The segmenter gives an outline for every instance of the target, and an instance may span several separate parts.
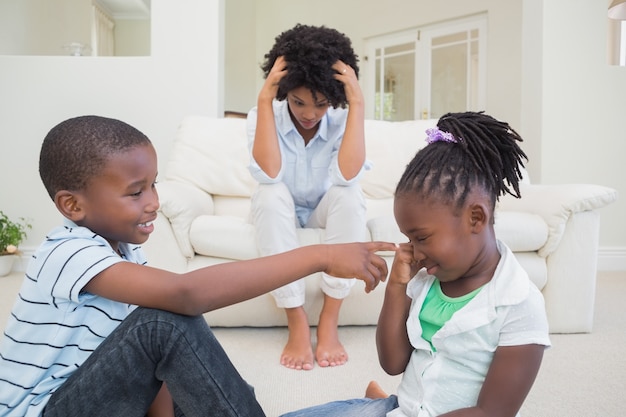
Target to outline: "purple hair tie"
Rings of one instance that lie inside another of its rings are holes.
[[[436,127],[434,128],[430,128],[426,130],[427,137],[426,140],[429,144],[440,141],[454,143],[458,143],[458,141],[452,134],[448,132],[442,131]]]

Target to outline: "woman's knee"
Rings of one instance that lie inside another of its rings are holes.
[[[365,198],[361,189],[357,184],[353,186],[334,186],[329,189],[324,198],[328,200],[324,204],[327,210],[329,222],[331,217],[344,219],[350,222],[363,223],[366,215],[366,203]]]
[[[339,186],[335,185],[330,187],[326,194],[332,205],[339,204],[343,207],[350,207],[353,209],[361,209],[365,210],[365,198],[361,188],[359,185],[343,186]]]
[[[252,209],[261,209],[267,207],[274,208],[278,205],[286,205],[295,208],[292,195],[285,184],[281,182],[282,183],[266,184],[259,184],[259,185],[252,198]]]

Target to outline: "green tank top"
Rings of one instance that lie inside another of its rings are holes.
[[[480,292],[482,286],[471,292],[460,297],[449,297],[444,294],[441,289],[440,282],[435,279],[427,294],[419,314],[420,323],[422,328],[422,337],[429,342],[433,351],[437,350],[432,346],[432,336],[452,317],[454,313],[462,308]]]

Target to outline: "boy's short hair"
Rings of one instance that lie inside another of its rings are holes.
[[[98,116],[88,115],[73,118],[63,121],[51,129],[44,139],[40,152],[39,165],[39,172],[43,183],[50,197],[54,200],[56,193],[61,190],[69,190],[74,191],[83,190],[90,179],[100,174],[109,157],[114,154],[124,152],[137,146],[151,143],[147,136],[137,129],[122,121]]]

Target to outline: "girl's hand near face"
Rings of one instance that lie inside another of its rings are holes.
[[[415,274],[420,270],[420,263],[413,258],[413,248],[411,243],[400,243],[395,255],[389,279],[389,284],[393,283],[406,286]]]
[[[411,243],[401,243],[396,251],[391,271],[388,279],[385,292],[385,297],[379,317],[376,333],[376,339],[379,361],[383,369],[390,375],[397,375],[402,373],[406,368],[413,350],[408,337],[406,325],[411,303],[411,299],[406,294],[407,285],[419,268],[419,263],[413,258],[413,249]]]
[[[270,102],[276,97],[280,80],[287,74],[287,63],[283,56],[281,56],[276,59],[272,68],[266,78],[258,97],[258,101],[268,101]]]

